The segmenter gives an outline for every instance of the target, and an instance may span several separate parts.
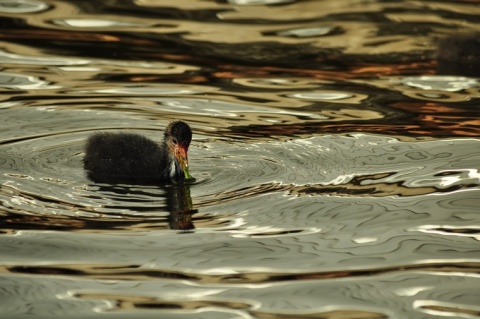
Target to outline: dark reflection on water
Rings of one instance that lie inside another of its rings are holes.
[[[190,193],[190,185],[186,183],[180,183],[169,187],[166,189],[167,193],[167,210],[170,211],[169,221],[171,229],[190,230],[194,228],[194,225],[192,221],[192,215],[198,211],[194,209]]]
[[[478,106],[480,87],[470,46],[435,53],[437,43],[455,44],[480,30],[478,4],[470,1],[404,2],[243,0],[221,1],[114,1],[94,2],[29,0],[0,2],[0,91],[0,313],[7,318],[202,318],[479,318],[479,269],[480,127]],[[195,135],[189,153],[193,183],[136,186],[122,181],[90,181],[83,170],[84,141],[93,131],[135,131],[159,141],[164,127],[178,117],[189,123]],[[457,61],[463,54],[469,61]]]

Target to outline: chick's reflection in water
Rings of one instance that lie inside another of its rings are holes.
[[[110,183],[104,180],[101,184],[94,184],[90,185],[94,193],[92,197],[103,202],[102,208],[105,212],[105,217],[97,218],[90,223],[83,224],[80,228],[85,228],[142,231],[160,230],[165,229],[183,230],[187,231],[195,228],[191,216],[199,211],[193,208],[192,200],[190,194],[190,185],[186,183],[177,183],[165,184],[152,187],[132,184],[128,185],[114,183]],[[164,214],[168,211],[168,215]]]
[[[180,183],[176,184],[173,184],[166,189],[166,193],[167,209],[170,213],[169,218],[169,224],[171,229],[184,230],[191,230],[195,228],[192,219],[192,215],[198,211],[193,208],[192,200],[190,194],[190,185],[186,183]]]

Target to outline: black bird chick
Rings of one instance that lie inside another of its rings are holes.
[[[159,144],[141,135],[132,133],[116,133],[102,132],[91,135],[86,142],[84,162],[84,167],[88,172],[88,176],[95,181],[127,181],[140,182],[177,181],[191,178],[188,169],[188,150],[192,137],[191,128],[183,121],[172,121],[165,130],[163,141]]]

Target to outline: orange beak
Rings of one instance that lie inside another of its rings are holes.
[[[186,179],[190,179],[193,177],[189,174],[188,167],[188,159],[187,148],[179,144],[176,148],[175,154],[178,161],[180,165],[180,167],[183,172]]]

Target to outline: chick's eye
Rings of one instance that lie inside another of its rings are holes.
[[[177,139],[176,138],[172,138],[174,139],[172,140],[174,144],[177,144]]]

